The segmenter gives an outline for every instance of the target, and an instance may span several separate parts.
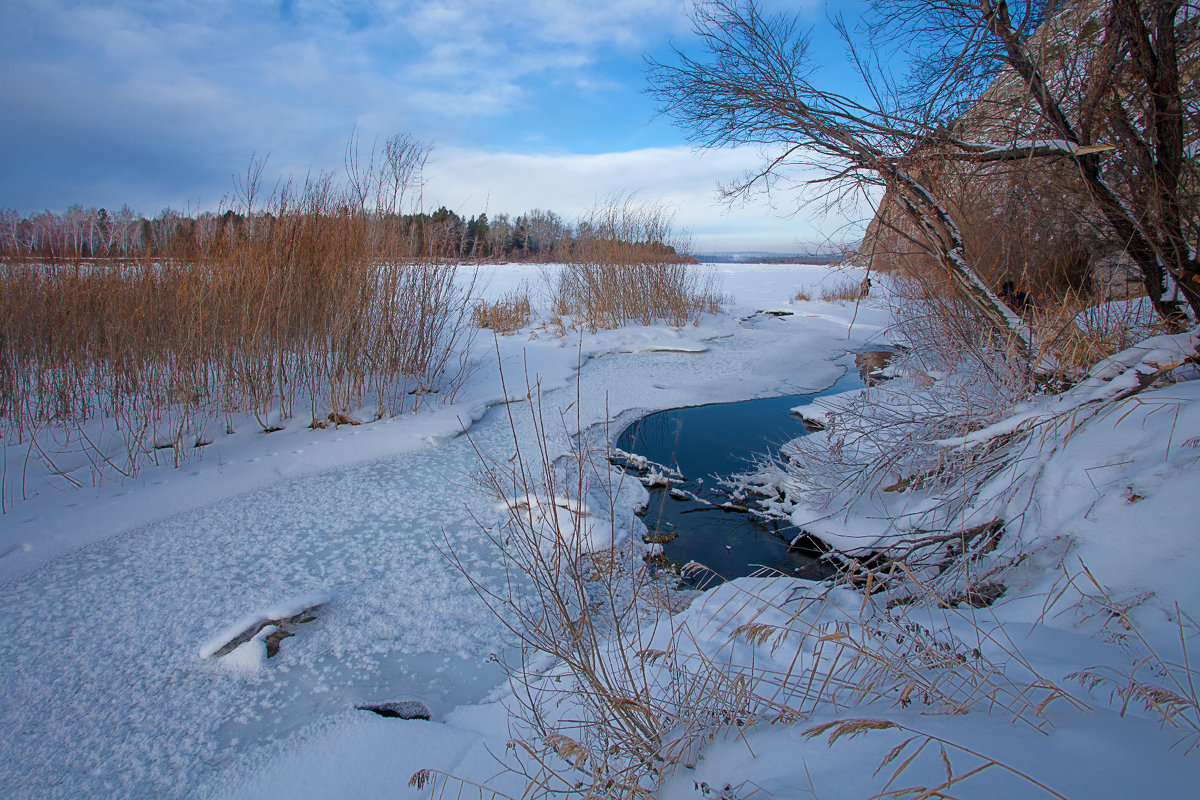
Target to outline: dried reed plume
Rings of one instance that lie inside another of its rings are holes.
[[[181,230],[167,251],[137,258],[107,257],[69,264],[14,260],[0,267],[0,404],[6,443],[36,443],[38,431],[50,426],[86,441],[85,428],[94,421],[115,430],[125,452],[116,458],[102,442],[90,443],[89,454],[130,475],[161,449],[172,449],[176,461],[192,446],[201,444],[204,424],[223,418],[228,428],[236,414],[252,413],[268,433],[294,417],[297,403],[308,401],[311,426],[323,428],[325,412],[342,413],[372,403],[378,416],[419,405],[430,392],[453,396],[462,372],[452,360],[463,342],[469,287],[456,282],[456,269],[410,251],[409,241],[392,234],[387,216],[349,207],[330,177],[280,187],[262,212],[249,206],[254,193],[246,195],[246,217],[227,213],[206,230]]]
[[[615,328],[633,321],[647,325],[662,321],[680,327],[704,312],[718,312],[722,301],[711,277],[701,278],[676,254],[682,247],[674,238],[671,214],[661,205],[634,202],[632,196],[614,195],[596,206],[578,226],[571,264],[546,277],[555,317],[569,317],[575,326],[591,329]]]

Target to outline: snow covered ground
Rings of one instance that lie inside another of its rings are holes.
[[[477,449],[503,462],[532,436],[526,377],[540,389],[553,455],[567,452],[574,429],[613,419],[612,434],[646,410],[822,390],[843,374],[844,352],[881,338],[889,314],[875,296],[861,305],[792,300],[845,278],[821,266],[715,265],[730,301],[724,313],[683,328],[641,327],[558,338],[537,327],[497,339],[484,332],[474,343],[477,368],[454,404],[355,427],[311,431],[299,423],[265,436],[248,421],[181,466],[146,469],[135,481],[109,478],[70,491],[33,461],[14,485],[25,452],[11,446],[6,456],[7,506],[0,527],[0,797],[396,797],[428,794],[406,787],[414,771],[431,768],[520,795],[520,777],[501,774],[514,700],[492,656],[509,646],[500,626],[440,550],[449,542],[475,580],[497,587],[503,574],[485,528],[503,521],[503,504],[476,489]],[[801,708],[805,718],[728,727],[660,788],[665,798],[865,797],[908,786],[931,786],[985,767],[947,793],[967,797],[1191,797],[1200,778],[1200,719],[1191,680],[1200,611],[1200,531],[1192,508],[1200,482],[1200,380],[1144,391],[1092,417],[1086,403],[1064,416],[1055,401],[1036,400],[973,435],[977,439],[1018,429],[1017,421],[1056,417],[1027,459],[1029,490],[1001,510],[1021,522],[989,558],[1020,557],[993,606],[892,604],[890,598],[788,578],[742,578],[712,590],[629,646],[674,648],[677,657],[744,674],[778,708]],[[540,268],[504,264],[480,268],[484,296],[495,298],[525,283],[539,307]],[[382,718],[355,705],[417,699],[430,710],[430,721]],[[862,504],[859,530],[872,530],[871,509],[903,510],[904,492]],[[927,660],[904,675],[890,670],[889,657],[904,652]],[[837,702],[813,703],[804,682],[814,677]],[[1138,381],[1127,369],[1116,383],[1080,385],[1100,394]],[[864,678],[880,689],[861,693],[853,687]]]
[[[454,403],[356,427],[312,431],[298,421],[266,436],[248,422],[231,435],[213,431],[213,443],[179,468],[149,467],[135,479],[102,478],[70,490],[17,447],[6,447],[7,506],[0,532],[0,797],[307,795],[311,797],[402,795],[411,772],[426,766],[485,779],[508,736],[500,672],[488,657],[505,647],[500,628],[438,548],[446,537],[477,581],[501,579],[495,555],[479,526],[499,522],[501,510],[473,487],[477,448],[503,460],[514,450],[495,357],[498,349],[511,400],[525,407],[526,379],[539,383],[549,418],[581,397],[580,420],[584,426],[662,408],[820,390],[840,376],[839,356],[880,333],[887,315],[873,299],[861,307],[791,300],[802,289],[817,296],[822,282],[842,279],[821,266],[716,266],[731,301],[725,313],[682,329],[638,327],[556,339],[543,329],[475,341],[477,369]],[[504,264],[481,268],[485,297],[528,283],[537,306],[540,269]],[[429,706],[432,722],[386,719],[355,709],[355,704],[412,698]],[[222,639],[255,622],[269,624],[229,656],[209,657]],[[264,658],[273,630],[289,632],[273,658]],[[516,413],[518,439],[531,437],[527,415]],[[555,431],[552,447],[566,451],[568,431]],[[281,621],[313,605],[311,621]],[[791,317],[759,314],[764,309],[795,311]]]

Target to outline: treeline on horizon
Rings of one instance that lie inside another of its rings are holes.
[[[369,240],[379,257],[448,261],[575,262],[588,259],[597,240],[611,241],[613,232],[596,223],[595,215],[571,225],[553,211],[535,209],[514,218],[501,212],[490,219],[487,212],[467,218],[443,206],[432,212],[399,213],[366,211],[348,205],[317,209],[300,205],[246,213],[233,210],[187,215],[168,208],[149,219],[124,206],[116,212],[76,205],[59,214],[48,210],[25,217],[11,209],[0,209],[0,255],[7,260],[70,261],[103,258],[133,259],[150,258],[189,259],[251,239],[271,238],[282,218],[301,214],[326,216],[334,228],[342,222]],[[696,263],[694,258],[679,255],[673,245],[651,240],[624,243],[636,249],[635,260],[653,263]]]
[[[664,319],[678,326],[720,305],[719,295],[689,272],[676,250],[670,211],[620,194],[598,204],[572,226],[550,211],[465,219],[449,209],[402,214],[404,189],[420,185],[396,168],[368,180],[350,163],[344,185],[327,176],[283,183],[265,198],[258,191],[262,162],[253,160],[227,211],[189,216],[168,210],[149,220],[124,207],[117,213],[79,207],[22,218],[14,211],[0,211],[0,419],[5,441],[23,444],[76,486],[109,469],[129,475],[169,454],[176,464],[212,440],[208,431],[222,424],[229,434],[247,415],[268,434],[301,415],[312,428],[359,422],[352,413],[377,418],[409,412],[428,402],[451,402],[469,373],[476,275],[459,264],[486,259],[561,261],[568,265],[549,285],[558,326],[600,327]],[[95,474],[73,479],[57,461],[84,453]]]

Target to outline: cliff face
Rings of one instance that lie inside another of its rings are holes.
[[[1105,299],[1118,299],[1142,293],[1141,275],[1103,225],[1079,176],[1077,166],[1070,158],[1038,158],[980,163],[947,160],[932,152],[916,171],[961,229],[969,260],[991,289],[998,292],[1009,282],[1036,302],[1053,303],[1070,291]],[[1107,7],[1103,0],[1086,0],[1066,7],[1038,29],[1028,44],[1051,90],[1075,128],[1084,132],[1092,142],[1120,143],[1113,130],[1111,105],[1095,101],[1105,76],[1099,73],[1114,56],[1105,46],[1103,18]],[[955,139],[1008,147],[1031,141],[1056,138],[1019,76],[1011,70],[1001,73],[949,130]],[[886,194],[865,234],[858,256],[860,264],[879,270],[904,269],[920,273],[933,267],[899,206]],[[1181,81],[1185,95],[1185,138],[1194,199],[1197,116],[1197,19],[1186,20],[1179,26]],[[1132,157],[1120,148],[1103,157],[1102,171],[1118,191],[1136,192],[1123,160]],[[1122,112],[1137,125],[1141,100],[1130,86]]]

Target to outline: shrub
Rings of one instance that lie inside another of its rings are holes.
[[[718,311],[722,303],[711,276],[702,279],[678,254],[673,243],[670,215],[659,205],[634,203],[629,197],[614,197],[594,208],[586,219],[580,222],[572,262],[556,273],[545,273],[553,312],[560,317],[570,316],[573,324],[591,329],[614,328],[632,321],[648,325],[661,320],[678,327],[706,312]]]
[[[529,324],[532,314],[527,287],[507,293],[494,301],[481,301],[476,304],[473,311],[473,321],[477,327],[490,329],[501,334],[512,334]]]

